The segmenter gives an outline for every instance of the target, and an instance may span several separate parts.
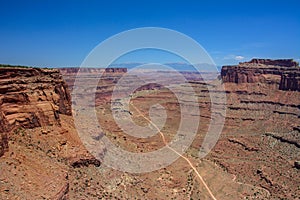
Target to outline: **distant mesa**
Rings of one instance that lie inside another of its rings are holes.
[[[105,68],[105,72],[108,73],[126,73],[127,72],[127,68]]]
[[[127,72],[127,68],[105,68],[87,67],[81,67],[83,68],[77,67],[69,67],[67,68],[59,68],[60,72],[64,75],[77,74],[80,70],[80,73],[96,74],[103,73],[125,73]]]
[[[276,60],[266,59],[253,59],[248,62],[242,62],[238,64],[240,65],[224,66],[222,67],[221,74],[222,79],[224,82],[239,83],[237,84],[246,83],[265,83],[278,84],[278,89],[283,90],[300,91],[300,70],[299,63],[291,59],[280,59]]]

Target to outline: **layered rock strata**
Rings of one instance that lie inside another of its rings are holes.
[[[58,70],[50,69],[28,68],[7,66],[0,68],[0,142],[1,146],[0,151],[0,156],[7,147],[7,133],[14,129],[21,128],[31,128],[52,125],[59,125],[60,121],[59,114],[71,115],[71,98],[66,84]]]
[[[272,60],[268,59],[254,59],[249,62],[243,62],[238,65],[230,66],[224,66],[221,72],[221,76],[224,82],[239,83],[267,83],[276,84],[279,89],[282,90],[300,91],[300,69],[299,64],[291,59]]]

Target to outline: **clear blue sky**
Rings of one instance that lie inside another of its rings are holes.
[[[188,35],[200,43],[208,52],[218,65],[237,63],[240,60],[248,60],[254,57],[279,58],[292,58],[300,60],[300,13],[299,9],[300,1],[252,0],[201,1],[175,0],[166,1],[161,0],[117,1],[71,0],[67,1],[45,0],[26,0],[22,1],[6,0],[1,0],[0,25],[0,63],[40,66],[78,66],[92,49],[103,40],[122,31],[134,28],[151,26],[168,28],[176,30]],[[142,60],[127,60],[133,62]],[[162,60],[167,62],[170,60]]]

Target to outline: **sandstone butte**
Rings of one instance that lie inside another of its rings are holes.
[[[238,65],[234,66],[225,66],[222,68],[221,75],[224,82],[241,83],[252,83],[259,82],[264,83],[270,81],[274,81],[279,83],[279,89],[283,90],[300,91],[300,69],[299,64],[291,59],[281,59],[277,60],[263,59],[253,59],[249,62],[243,62]]]

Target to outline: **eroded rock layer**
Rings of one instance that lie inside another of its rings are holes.
[[[3,154],[4,149],[8,146],[6,144],[7,132],[20,127],[29,128],[52,125],[59,125],[60,123],[59,114],[71,115],[71,98],[67,86],[58,70],[48,69],[29,68],[11,67],[1,67],[0,71],[0,133],[1,131],[0,142],[1,146],[0,151],[0,155]]]
[[[236,67],[223,67],[225,93],[227,102],[226,117],[224,128],[216,145],[208,155],[200,161],[198,154],[210,124],[212,112],[210,95],[221,96],[222,90],[218,85],[218,80],[204,82],[198,73],[181,73],[188,76],[187,81],[183,83],[174,80],[174,73],[165,72],[153,73],[142,71],[138,74],[144,82],[132,95],[131,104],[138,108],[139,112],[132,108],[124,108],[121,99],[110,100],[115,85],[127,74],[123,72],[110,71],[99,79],[97,87],[92,84],[103,69],[88,69],[78,77],[76,77],[77,69],[70,68],[61,70],[71,90],[74,86],[75,77],[78,86],[87,86],[79,97],[86,99],[89,94],[95,93],[96,113],[103,132],[113,144],[127,151],[138,153],[152,152],[165,146],[159,133],[148,138],[133,137],[122,130],[115,121],[112,111],[119,117],[130,116],[137,125],[144,126],[148,124],[142,115],[158,117],[166,112],[166,121],[162,131],[167,142],[171,142],[177,132],[182,116],[180,104],[172,91],[177,91],[180,96],[187,100],[194,100],[189,98],[193,94],[187,88],[187,82],[191,84],[197,97],[194,102],[189,102],[191,108],[198,106],[201,111],[199,115],[199,128],[192,144],[184,155],[192,162],[217,199],[298,199],[300,195],[299,184],[299,141],[300,99],[294,81],[298,77],[297,70],[292,61],[274,61],[265,59],[242,63]],[[169,166],[149,173],[141,174],[126,173],[108,168],[88,153],[77,134],[72,117],[65,115],[59,115],[60,126],[39,127],[31,129],[17,129],[9,136],[9,151],[1,157],[0,168],[0,199],[141,199],[211,199],[206,189],[185,160],[180,158]],[[137,82],[137,75],[128,75],[126,81],[120,90],[127,91],[129,85]],[[0,112],[0,129],[7,129],[9,122],[5,113]],[[92,131],[94,143],[98,141],[102,136],[96,129]],[[155,84],[154,74],[159,77],[163,84]],[[97,149],[104,159],[106,149]],[[26,95],[18,97],[24,99],[22,104],[27,105]],[[182,114],[192,117],[191,112]],[[33,91],[43,91],[37,87]],[[164,83],[172,89],[164,87]],[[57,107],[59,104],[50,103]],[[2,141],[8,140],[3,136]],[[111,104],[116,107],[112,110]],[[190,120],[185,123],[194,123]],[[95,86],[96,92],[92,92]],[[54,84],[50,81],[48,85]]]
[[[69,90],[59,71],[55,69],[43,69],[22,67],[2,66],[0,68],[0,157],[0,199],[69,199],[69,193],[75,183],[72,182],[73,176],[73,170],[83,170],[87,167],[99,167],[101,163],[88,153],[77,134],[73,120],[71,110],[71,99]]]
[[[300,69],[299,64],[291,59],[272,60],[268,59],[254,59],[249,62],[240,63],[239,65],[229,66],[225,66],[222,68],[221,75],[224,82],[241,83],[271,83],[276,84],[279,89],[282,90],[300,91]]]

